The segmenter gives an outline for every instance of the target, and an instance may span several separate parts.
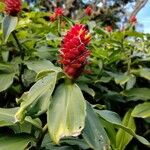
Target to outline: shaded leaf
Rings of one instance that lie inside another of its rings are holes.
[[[9,149],[14,150],[24,150],[29,144],[34,142],[34,138],[30,136],[25,134],[13,135],[4,135],[0,134],[0,149],[3,150],[11,150]]]
[[[144,100],[145,101],[150,99],[150,89],[146,88],[131,88],[133,89],[123,91],[123,92],[120,93],[123,94],[123,95],[128,97],[129,99],[127,100]]]
[[[125,126],[121,123],[120,124],[120,120],[119,117],[120,119],[119,115],[118,115],[114,112],[113,111],[111,115],[107,115],[111,113],[111,111],[108,113],[102,113],[101,114],[102,110],[96,110],[96,111],[99,115],[99,116],[108,122],[114,125],[115,128],[120,128],[127,132],[128,133],[133,136],[142,143],[148,146],[150,146],[149,140],[148,142],[144,137],[143,139],[143,137],[138,135],[131,129]]]
[[[87,105],[87,114],[85,123],[85,127],[82,133],[83,137],[85,140],[89,145],[92,149],[97,150],[102,150],[107,149],[105,150],[109,149],[109,140],[105,131],[97,115],[92,108],[88,102]]]

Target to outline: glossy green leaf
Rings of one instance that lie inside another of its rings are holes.
[[[127,90],[122,92],[123,95],[128,97],[128,100],[141,100],[145,101],[150,99],[150,89],[148,88],[133,88],[129,90]]]
[[[47,114],[48,125],[49,133],[51,138],[55,143],[59,143],[59,141],[62,137],[69,136],[78,136],[81,132],[84,127],[85,122],[86,110],[86,106],[84,98],[80,89],[76,84],[67,83],[59,86],[54,94],[53,98],[48,111]]]
[[[133,117],[143,118],[147,118],[150,117],[150,102],[147,102],[140,104],[136,106],[133,110],[131,114]]]
[[[48,109],[50,101],[51,95],[54,89],[56,83],[57,73],[53,72],[42,78],[33,85],[28,92],[26,92],[20,97],[22,98],[17,99],[17,102],[21,104],[21,105],[17,113],[16,114],[16,120],[21,121],[26,117],[24,116],[37,116],[43,113]]]
[[[7,41],[12,31],[14,31],[17,25],[18,21],[18,17],[10,16],[5,16],[2,24],[3,34],[3,38],[5,43]]]
[[[4,74],[0,74],[0,92],[4,91],[5,90],[10,87],[13,82],[13,80],[15,76],[15,74],[14,73],[6,74],[2,73]]]
[[[87,103],[87,114],[85,123],[85,127],[82,133],[83,137],[85,140],[89,145],[92,149],[97,150],[102,150],[107,149],[105,150],[109,149],[109,140],[107,136],[106,132],[103,127],[97,115],[94,111],[92,107],[91,107],[89,103]]]
[[[124,150],[125,148],[132,139],[134,137],[122,129],[119,129],[116,136],[116,148],[119,150]],[[131,130],[135,132],[136,128],[134,120],[132,116],[131,115],[132,110],[131,112],[131,110],[127,112],[123,119],[122,124],[124,126],[131,129]]]
[[[25,134],[13,135],[4,135],[0,134],[0,150],[24,150],[30,143],[34,143],[34,141],[35,141],[33,137],[30,136]]]
[[[127,132],[128,133],[133,136],[142,143],[148,146],[150,146],[150,142],[146,140],[146,139],[141,136],[137,135],[131,128],[127,127],[121,123],[121,121],[119,115],[114,112],[108,111],[108,113],[105,109],[105,111],[101,110],[96,110],[96,111],[99,115],[99,116],[105,120],[106,121],[114,125],[115,128],[120,128]]]

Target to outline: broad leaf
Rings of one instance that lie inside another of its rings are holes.
[[[128,97],[128,100],[141,100],[145,101],[150,99],[150,89],[146,88],[133,88],[129,90],[127,90],[122,92],[123,95]]]
[[[49,135],[47,133],[43,140],[42,144],[42,148],[46,148],[46,150],[75,150],[70,146],[55,146],[51,140],[50,139]]]
[[[109,149],[109,140],[107,136],[106,132],[103,127],[97,115],[92,108],[88,102],[87,104],[87,114],[85,123],[85,127],[82,134],[84,139],[85,139],[85,140],[89,145],[92,149],[96,150],[100,150]]]
[[[116,148],[119,150],[124,150],[125,148],[132,139],[134,137],[122,129],[119,129],[116,136]],[[131,110],[127,112],[122,122],[122,125],[127,127],[128,128],[133,129],[131,130],[135,132],[136,128],[134,120],[132,116],[131,115]]]
[[[15,78],[15,73],[9,73],[5,74],[3,73],[1,74],[0,75],[0,92],[1,92],[9,88],[13,82],[14,76]]]
[[[17,101],[17,102],[22,104],[21,105],[20,108],[16,114],[16,119],[20,121],[22,121],[25,117],[26,116],[37,116],[47,111],[50,101],[51,95],[54,89],[56,83],[57,73],[53,72],[52,72],[38,81],[31,87],[29,91],[24,93],[19,100],[18,98]]]
[[[136,106],[133,110],[131,114],[133,117],[143,118],[147,118],[150,117],[150,102],[147,102],[140,104]]]
[[[140,68],[142,69],[132,70],[131,69],[131,73],[135,74],[136,75],[144,78],[148,80],[150,80],[150,69],[148,68]]]
[[[136,134],[131,128],[124,126],[121,122],[119,115],[114,112],[108,111],[108,113],[105,109],[105,111],[101,110],[96,110],[96,111],[99,115],[99,116],[105,120],[106,121],[114,125],[114,127],[123,129],[125,131],[136,138],[138,140],[142,143],[148,146],[150,146],[149,140],[148,142],[144,137],[143,139],[143,137]]]
[[[40,119],[32,119],[31,117],[27,117],[25,118],[25,122],[21,123],[23,124],[17,124],[19,123],[16,124],[15,115],[19,108],[17,107],[15,108],[0,108],[0,127],[9,126],[17,125],[18,126],[20,127],[21,126],[25,123],[30,124],[31,126],[31,124],[36,127],[40,129],[41,129],[41,124],[39,120]]]
[[[87,86],[89,85],[85,84],[79,84],[79,86],[81,89],[83,91],[87,93],[93,97],[95,96],[95,93],[93,89]]]
[[[76,84],[67,83],[61,85],[57,88],[55,93],[54,95],[48,111],[47,113],[48,125],[49,133],[51,138],[55,143],[59,143],[59,141],[62,137],[69,136],[78,136],[81,132],[84,127],[85,122],[86,108],[85,102],[84,98],[80,89]]]
[[[0,149],[3,150],[22,150],[26,149],[29,144],[34,142],[35,140],[34,138],[28,135],[24,134],[14,135],[15,136],[11,135],[4,135],[0,134]]]
[[[50,61],[46,60],[39,60],[35,61],[26,61],[24,62],[27,66],[29,69],[34,71],[38,74],[41,72],[46,71],[50,71],[61,72],[61,68],[57,67],[54,66]]]
[[[3,34],[3,38],[5,43],[7,41],[12,31],[14,31],[17,25],[18,21],[18,17],[10,16],[5,16],[2,24]]]

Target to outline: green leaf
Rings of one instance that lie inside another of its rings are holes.
[[[19,103],[21,103],[21,105],[17,113],[16,114],[16,118],[18,121],[22,121],[23,120],[25,116],[37,116],[47,111],[47,110],[49,106],[51,95],[54,89],[56,82],[57,77],[57,73],[53,72],[52,72],[38,81],[31,87],[29,91],[24,93],[19,100],[18,98],[17,101]]]
[[[143,118],[147,118],[150,117],[150,102],[147,102],[140,104],[136,106],[133,110],[131,114],[133,117]]]
[[[81,132],[84,127],[85,121],[86,111],[86,107],[84,98],[80,89],[76,84],[67,83],[59,86],[54,94],[53,98],[48,111],[47,114],[48,125],[49,133],[51,138],[55,143],[59,143],[59,141],[62,137],[69,136],[78,136]]]
[[[0,127],[6,126],[10,126],[15,124],[15,116],[14,118],[16,111],[17,113],[18,108],[9,108],[11,109],[0,108]]]
[[[114,73],[106,71],[106,73],[110,75],[112,77],[113,77],[117,85],[118,84],[123,85],[124,84],[130,79],[130,75],[129,75],[126,73],[117,73],[119,74],[115,73]]]
[[[123,95],[128,97],[128,100],[136,100],[134,101],[138,100],[142,100],[145,101],[150,99],[150,89],[146,88],[131,88],[133,89],[123,91],[123,92],[120,93],[123,94]]]
[[[130,75],[130,77],[128,81],[127,82],[126,86],[126,90],[128,90],[134,87],[134,86],[136,82],[136,77],[134,75]]]
[[[132,73],[136,75],[144,78],[148,80],[150,80],[150,69],[148,68],[140,68],[142,69],[131,70],[131,74]]]
[[[116,136],[116,148],[119,150],[124,150],[127,145],[128,145],[131,140],[132,140],[133,136],[128,133],[122,129],[119,129]],[[122,120],[122,125],[128,128],[133,129],[131,130],[135,132],[136,128],[134,120],[132,116],[131,117],[131,112],[133,111],[129,110],[124,117],[123,122]]]
[[[2,24],[3,34],[4,43],[5,41],[6,43],[12,31],[14,31],[17,25],[18,21],[18,17],[10,16],[5,16]]]
[[[111,124],[113,124],[115,128],[120,128],[127,132],[128,133],[133,136],[142,143],[148,146],[150,146],[149,140],[148,142],[145,138],[142,138],[144,137],[138,135],[130,128],[125,126],[121,123],[119,115],[115,113],[110,111],[109,111],[107,114],[105,110],[104,112],[101,110],[96,110],[96,111],[99,115],[102,119],[103,117],[103,119]],[[112,113],[111,115],[109,114]]]
[[[68,138],[63,138],[65,139],[60,140],[60,144],[65,144],[73,146],[75,145],[80,147],[80,148],[84,150],[85,149],[89,149],[90,148],[86,141],[83,139],[81,139],[77,137],[66,137]]]
[[[34,60],[36,61],[25,61],[24,63],[27,65],[28,69],[32,70],[36,72],[38,74],[42,72],[49,71],[61,72],[61,68],[57,67],[54,66],[50,61],[46,60],[36,60],[38,61]]]
[[[17,123],[16,125],[15,115],[19,108],[17,107],[15,108],[0,108],[0,127],[8,126],[12,126],[15,125],[19,126],[21,125]],[[39,120],[40,119],[33,119],[30,117],[26,117],[25,120],[26,121],[22,123],[26,123],[31,124],[34,126],[40,129],[41,129],[41,124]]]
[[[81,89],[83,91],[87,93],[93,97],[95,96],[95,93],[93,89],[88,87],[88,85],[86,84],[79,84],[79,86]]]
[[[108,121],[114,124],[117,122],[119,124],[121,124],[121,120],[118,114],[114,112],[107,110],[96,110],[96,111],[100,116],[106,120],[110,120]]]
[[[44,138],[42,143],[42,147],[46,148],[46,150],[75,150],[70,146],[60,146],[62,145],[58,146],[54,145],[52,141],[51,141],[49,136],[47,133]]]
[[[10,87],[13,82],[13,80],[15,76],[15,74],[13,73],[6,74],[2,73],[4,74],[0,74],[0,92],[4,91],[5,90]]]
[[[28,135],[24,134],[14,135],[15,136],[11,135],[4,135],[0,134],[0,149],[3,150],[11,150],[9,149],[14,150],[24,150],[29,144],[34,142],[34,138]]]
[[[100,150],[109,149],[109,140],[105,131],[97,115],[94,111],[92,107],[91,107],[89,103],[87,103],[87,114],[85,123],[85,127],[82,134],[84,139],[85,139],[85,140],[89,145],[92,149],[96,150]]]

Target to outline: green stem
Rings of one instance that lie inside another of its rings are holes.
[[[20,43],[16,35],[15,31],[13,31],[12,34],[17,44],[20,51],[20,55],[22,60],[24,60],[24,58],[25,52]]]
[[[43,128],[40,134],[39,135],[38,139],[37,140],[36,146],[36,150],[40,150],[40,148],[42,144],[44,137],[48,130],[48,124],[46,124]]]
[[[22,46],[19,41],[16,35],[15,31],[13,31],[12,34],[15,40],[20,51],[21,60],[24,60],[25,52],[23,47],[22,49]],[[24,87],[24,85],[22,81],[22,75],[24,71],[24,66],[22,62],[20,65],[19,79],[20,83],[22,87],[23,89]]]

